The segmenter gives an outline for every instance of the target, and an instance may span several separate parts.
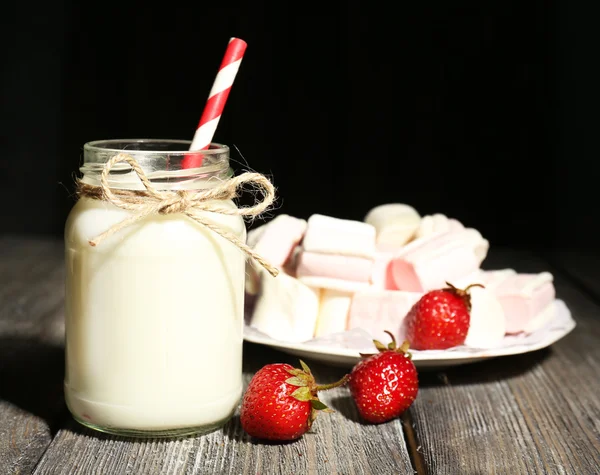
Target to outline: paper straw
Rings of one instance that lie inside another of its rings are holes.
[[[224,108],[227,99],[240,65],[247,46],[246,42],[238,38],[233,37],[229,42],[211,90],[189,150],[192,151],[205,150],[209,148]],[[182,163],[182,168],[189,168],[201,166],[203,158],[201,154],[190,154],[185,157]]]

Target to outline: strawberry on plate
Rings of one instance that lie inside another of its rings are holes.
[[[375,346],[380,352],[372,355],[363,355],[363,359],[356,364],[350,373],[349,386],[352,397],[362,418],[366,421],[372,423],[382,423],[400,416],[414,401],[418,392],[418,374],[409,352],[407,340],[397,349],[394,336],[386,331],[393,341],[386,346],[374,339]]]
[[[471,298],[468,291],[473,287],[484,287],[480,284],[473,284],[462,290],[448,283],[448,288],[430,291],[423,295],[408,313],[404,321],[406,332],[406,338],[409,342],[411,348],[418,350],[446,349],[464,344],[470,324]]]
[[[344,376],[341,380],[335,383],[324,385],[317,385],[310,369],[304,362],[300,361],[302,369],[297,369],[288,364],[281,363],[269,364],[261,368],[252,378],[244,394],[241,407],[240,418],[242,428],[250,435],[255,438],[273,441],[287,441],[297,439],[309,430],[319,410],[326,412],[332,411],[318,399],[317,392],[340,386],[347,382],[348,375]]]

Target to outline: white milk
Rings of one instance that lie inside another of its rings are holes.
[[[242,345],[245,256],[237,247],[211,231],[180,215],[155,215],[120,231],[93,248],[87,242],[131,214],[106,202],[84,198],[75,205],[67,221],[65,233],[67,277],[66,288],[66,364],[65,393],[68,406],[73,415],[82,422],[104,430],[129,433],[169,431],[183,433],[218,427],[229,418],[238,404],[242,391]],[[205,212],[204,216],[245,240],[245,222],[239,217]],[[232,202],[220,202],[229,207],[236,207]]]

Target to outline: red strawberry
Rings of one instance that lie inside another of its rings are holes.
[[[480,284],[472,284],[462,291],[448,283],[448,288],[428,292],[411,308],[404,321],[406,332],[406,337],[411,347],[418,350],[445,349],[464,344],[470,324],[471,299],[468,290],[475,286],[484,287]]]
[[[386,347],[381,342],[374,340],[375,345],[379,353],[372,355],[363,355],[364,359],[355,365],[350,375],[349,383],[350,391],[359,413],[367,421],[373,423],[382,423],[398,417],[412,404],[418,394],[418,377],[416,368],[408,351],[408,342],[404,342],[400,348],[396,348],[396,342],[394,337],[390,332],[386,332],[391,336],[392,342]]]
[[[241,425],[248,434],[256,438],[275,441],[284,441],[297,439],[309,430],[319,410],[331,412],[317,397],[318,391],[324,390],[343,385],[347,382],[347,375],[338,382],[326,385],[317,385],[311,371],[304,362],[300,361],[302,369],[295,369],[292,365],[279,363],[266,365],[255,374],[249,384],[244,394],[240,415]]]

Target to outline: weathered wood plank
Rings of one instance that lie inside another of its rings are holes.
[[[544,253],[544,256],[553,266],[572,279],[595,298],[596,302],[600,301],[600,253],[587,250],[559,250],[557,251]]]
[[[598,306],[556,272],[557,295],[566,301],[578,322],[576,330],[548,350],[454,368],[443,373],[421,373],[421,393],[403,423],[413,427],[416,467],[427,466],[427,473],[596,473],[600,462],[600,382],[600,330],[594,317],[600,313]],[[361,425],[346,388],[338,388],[322,397],[338,412],[320,416],[312,431],[297,442],[281,445],[256,443],[242,432],[237,415],[223,430],[204,436],[171,441],[127,439],[102,435],[80,427],[68,417],[35,469],[35,473],[145,473],[189,474],[202,473],[412,473],[400,420],[377,426]],[[63,330],[62,313],[63,294],[62,245],[58,242],[4,240],[0,267],[0,467],[8,473],[29,473],[50,441],[53,427],[62,413]],[[526,253],[508,253],[495,249],[486,262],[487,268],[513,267],[520,271],[548,270],[546,264]],[[268,348],[246,344],[245,381],[264,363],[279,361],[298,363],[295,358]],[[315,374],[323,382],[338,380],[344,370],[311,362]]]
[[[0,473],[30,473],[50,442],[58,420],[65,415],[62,388],[64,353],[62,346],[64,329],[63,320],[63,263],[61,242],[3,237],[0,241]]]
[[[579,325],[572,333],[548,349],[524,355],[507,357],[455,368],[441,373],[421,373],[421,391],[410,412],[414,422],[420,448],[430,474],[507,474],[567,474],[598,473],[600,457],[600,337],[597,320],[600,308],[561,275],[555,272],[555,282],[559,298],[565,300]],[[488,268],[512,267],[522,272],[552,270],[542,261],[527,253],[493,252],[486,263]]]
[[[322,395],[322,400],[337,411],[331,414],[321,414],[310,432],[297,441],[285,444],[266,444],[251,440],[241,427],[237,413],[223,429],[204,436],[192,437],[173,441],[149,440],[134,440],[100,434],[81,427],[71,421],[59,432],[37,467],[35,474],[114,474],[129,473],[152,474],[322,474],[404,474],[413,473],[404,439],[401,420],[382,426],[365,426],[358,421],[358,415],[346,388],[337,388]],[[277,351],[251,344],[245,344],[245,379],[247,384],[255,371],[269,362],[288,362],[297,366],[298,360]],[[307,360],[319,382],[332,382],[342,377],[345,370],[327,366]]]

